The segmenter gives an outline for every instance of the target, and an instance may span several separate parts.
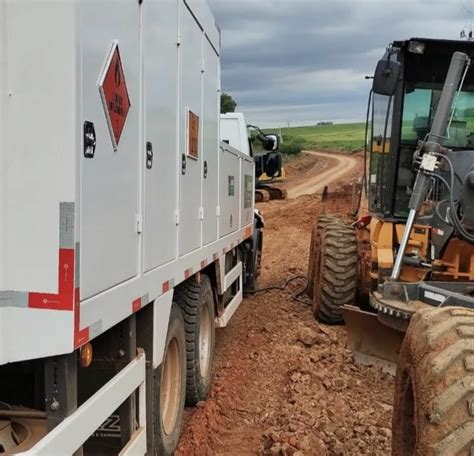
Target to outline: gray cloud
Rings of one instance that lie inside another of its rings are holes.
[[[461,27],[474,21],[474,0],[229,0],[208,0],[222,30],[222,89],[232,94],[249,120],[265,126],[283,124],[289,121],[295,124],[311,123],[320,120],[363,120],[370,83],[363,78],[367,74],[371,74],[385,47],[393,40],[419,36],[457,39]]]

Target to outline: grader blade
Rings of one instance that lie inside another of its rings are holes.
[[[366,312],[354,306],[344,306],[342,312],[347,328],[347,341],[346,348],[354,352],[354,360],[359,364],[376,366],[381,367],[383,371],[387,372],[393,375],[395,374],[399,350],[405,334],[383,324],[379,320],[377,314]]]

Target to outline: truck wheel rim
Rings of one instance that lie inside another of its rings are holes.
[[[164,431],[168,436],[173,432],[179,411],[181,388],[182,379],[181,364],[181,356],[179,344],[176,338],[172,338],[169,343],[163,367],[162,381],[160,391],[161,414]]]
[[[211,331],[211,317],[209,309],[207,302],[205,302],[202,307],[201,312],[201,316],[199,340],[199,355],[201,374],[204,379],[207,376],[210,364]]]

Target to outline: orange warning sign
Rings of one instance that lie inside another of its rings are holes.
[[[125,78],[124,70],[118,45],[115,41],[109,60],[108,65],[106,66],[102,82],[99,87],[105,111],[113,144],[115,150],[118,147],[120,140],[131,105]]]
[[[195,159],[199,159],[199,121],[200,121],[199,117],[190,110],[188,112],[188,155]]]

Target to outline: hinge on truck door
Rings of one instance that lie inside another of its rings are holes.
[[[137,233],[142,233],[143,229],[143,218],[142,214],[136,214],[136,225]]]
[[[179,225],[180,221],[179,215],[179,211],[177,209],[175,212],[175,224],[178,225]]]
[[[217,206],[216,209],[216,216],[219,217],[220,217],[220,206]]]
[[[201,207],[199,209],[199,219],[202,220],[204,219],[204,209],[205,208]]]

